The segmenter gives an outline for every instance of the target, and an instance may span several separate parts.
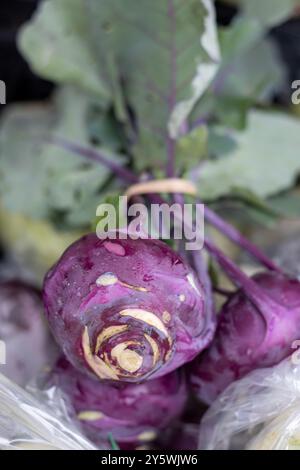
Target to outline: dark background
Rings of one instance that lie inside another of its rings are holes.
[[[49,82],[39,79],[31,73],[27,65],[18,52],[16,46],[15,40],[18,29],[22,24],[31,17],[39,1],[37,0],[0,0],[0,79],[6,83],[7,103],[18,101],[38,100],[46,98],[52,90],[52,86]]]
[[[41,100],[48,97],[53,87],[49,82],[40,79],[33,75],[17,50],[15,42],[16,34],[18,29],[24,22],[30,18],[40,0],[1,0],[0,5],[0,80],[4,80],[7,86],[7,104],[16,101]],[[283,59],[288,69],[289,77],[290,81],[300,79],[300,18],[294,18],[270,32],[278,46]],[[225,5],[220,2],[216,2],[217,6],[217,10],[218,22],[224,25],[229,24],[236,12],[235,8]],[[281,102],[285,100],[285,93],[282,89],[282,96],[279,98]]]

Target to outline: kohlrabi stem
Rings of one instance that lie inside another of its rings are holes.
[[[254,280],[249,277],[231,260],[217,247],[209,240],[205,240],[205,247],[223,269],[230,278],[234,284],[243,289],[248,298],[252,301],[254,305],[262,311],[265,315],[269,315],[278,308],[278,304],[269,297]]]
[[[245,237],[233,226],[225,221],[217,214],[205,205],[205,217],[208,222],[216,228],[224,235],[242,248],[255,258],[263,265],[267,268],[274,271],[278,272],[282,272],[280,268],[271,260],[256,246],[252,243]]]
[[[167,154],[168,158],[167,163],[166,175],[169,179],[170,178],[174,177],[175,173],[175,163],[174,165],[175,159],[175,141],[170,137],[168,137],[167,144]]]
[[[204,211],[205,219],[212,225],[220,231],[221,233],[250,254],[254,258],[264,266],[268,269],[274,271],[281,273],[282,271],[279,267],[260,250],[257,246],[252,243],[245,237],[233,226],[224,220],[217,214],[205,205],[204,206]],[[182,205],[182,198],[177,197],[176,202]],[[165,202],[161,197],[161,203]],[[201,203],[200,201],[197,202]]]
[[[280,268],[271,260],[257,247],[246,238],[233,226],[224,220],[205,205],[204,210],[207,221],[233,242],[238,245],[247,252],[268,269],[278,272],[282,272]],[[98,162],[109,169],[125,182],[134,184],[138,182],[139,178],[130,170],[109,159],[97,150],[95,150],[89,147],[82,146],[59,137],[49,139],[49,142],[71,152],[94,162]],[[152,199],[154,203],[165,202],[159,195],[153,195]],[[182,199],[178,198],[178,202],[182,202]]]
[[[214,302],[212,292],[212,285],[210,277],[208,273],[207,263],[203,255],[199,250],[192,251],[193,265],[198,277],[201,281],[203,285],[206,296],[207,306],[207,311],[214,315],[215,309]]]
[[[82,146],[59,137],[55,137],[48,140],[49,143],[55,145],[64,149],[87,159],[93,162],[96,162],[101,164],[112,171],[113,173],[121,179],[129,183],[136,183],[138,179],[131,171],[116,163],[113,159],[109,159],[98,150],[94,150],[93,148]]]

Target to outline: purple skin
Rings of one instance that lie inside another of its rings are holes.
[[[156,240],[129,239],[101,240],[93,233],[82,238],[70,247],[46,277],[43,294],[46,311],[50,326],[58,343],[73,366],[95,378],[110,381],[141,382],[149,378],[153,379],[167,374],[195,358],[212,340],[215,329],[215,320],[206,312],[204,289],[192,271],[168,245]]]
[[[254,297],[250,300],[249,293],[241,289],[231,296],[221,310],[216,335],[209,349],[196,359],[192,365],[190,380],[196,394],[204,403],[211,404],[222,391],[231,383],[257,368],[269,367],[275,365],[295,351],[293,342],[300,339],[300,282],[275,272],[264,272],[254,276],[250,282],[255,282],[262,294],[261,299]]]
[[[51,376],[51,384],[60,388],[68,399],[70,405],[72,417],[80,421],[84,434],[99,447],[108,446],[108,435],[111,434],[116,442],[123,448],[139,447],[155,439],[159,431],[164,428],[181,415],[185,405],[187,397],[186,385],[182,371],[176,371],[166,376],[140,384],[114,384],[102,383],[90,378],[76,370],[63,356],[58,362]]]
[[[17,281],[0,283],[0,339],[5,343],[6,355],[6,364],[0,365],[0,372],[18,384],[24,386],[38,374],[43,368],[52,364],[55,356],[56,347],[53,341],[43,316],[43,306],[40,294],[37,290],[32,287]]]

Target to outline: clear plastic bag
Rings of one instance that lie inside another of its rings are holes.
[[[43,394],[32,395],[15,384],[1,374],[0,375],[0,450],[97,450],[87,439],[80,435],[80,432],[67,420],[63,402],[59,400],[50,400],[50,394],[47,401],[43,399]]]
[[[199,449],[216,450],[238,449],[265,450],[300,450],[300,362],[296,352],[292,357],[285,360],[275,367],[257,370],[229,386],[212,405],[203,417],[200,428]]]

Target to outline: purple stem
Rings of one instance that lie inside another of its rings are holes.
[[[175,42],[176,20],[175,10],[174,5],[174,0],[168,0],[168,14],[170,21],[170,33],[171,37],[170,50],[171,81],[170,86],[170,93],[168,97],[168,105],[169,117],[170,117],[174,109],[176,102],[176,60],[177,54]],[[168,130],[167,143],[167,164],[166,173],[167,177],[173,177],[175,173],[175,159],[176,143],[174,139],[170,136]]]
[[[199,278],[203,284],[203,285],[207,299],[207,303],[208,311],[214,312],[215,310],[214,302],[212,292],[212,285],[211,280],[208,273],[208,269],[206,261],[203,256],[203,254],[199,251],[193,251],[192,255],[193,259],[193,264]]]
[[[223,234],[232,241],[238,245],[245,250],[255,258],[268,269],[274,271],[279,272],[283,271],[271,260],[256,246],[253,244],[246,238],[233,226],[225,221],[213,211],[206,206],[205,207],[205,216],[208,222],[216,228]]]
[[[269,316],[278,306],[259,286],[259,285],[245,274],[210,241],[211,240],[205,239],[205,246],[211,255],[215,257],[220,265],[236,285],[242,288],[250,299],[264,314]],[[50,139],[49,142],[86,158],[92,161],[101,163],[117,174],[120,178],[133,183],[139,180],[131,171],[124,168],[112,161],[108,159],[97,151],[67,141],[61,138]],[[211,292],[211,283],[209,279],[201,253],[194,253],[194,264],[199,276],[203,280],[206,293]],[[156,202],[165,202],[159,195],[155,195]],[[217,222],[220,229],[220,222],[226,226],[227,224],[217,217]],[[209,211],[210,215],[213,214],[213,221],[216,219],[215,215]],[[234,233],[236,230],[229,226]],[[224,227],[220,230],[223,231]]]
[[[269,269],[278,272],[282,272],[279,267],[274,264],[262,251],[247,239],[234,227],[225,221],[205,205],[205,216],[209,223],[219,230],[223,234],[231,240],[249,253],[263,265]],[[52,144],[58,146],[92,161],[97,162],[107,167],[121,179],[132,184],[136,183],[140,180],[132,171],[123,167],[117,163],[109,159],[97,150],[79,145],[61,138],[56,137],[47,141]],[[152,195],[150,197],[153,203],[164,203],[165,201],[158,195]],[[182,203],[182,198],[177,196],[177,202]]]
[[[212,286],[211,280],[208,272],[206,260],[205,260],[201,251],[195,251],[192,253],[193,261],[193,265],[196,272],[199,280],[202,284],[204,289],[205,297],[206,325],[210,325],[209,326],[208,330],[214,335],[217,322],[216,309],[213,295]]]
[[[59,137],[48,139],[49,143],[57,146],[73,153],[81,156],[93,162],[96,162],[101,164],[109,169],[114,173],[121,179],[131,183],[137,183],[138,179],[131,171],[123,167],[119,164],[112,160],[111,160],[97,150],[92,149],[92,148],[79,145]]]
[[[205,247],[216,260],[234,283],[234,284],[243,289],[246,294],[256,307],[262,311],[267,318],[278,309],[278,304],[271,299],[260,287],[254,280],[250,278],[232,261],[209,240],[205,240]]]
[[[166,173],[167,177],[171,178],[174,176],[175,172],[175,163],[174,165],[175,159],[175,141],[169,135],[167,138],[167,153],[168,157],[167,164],[167,168]]]

